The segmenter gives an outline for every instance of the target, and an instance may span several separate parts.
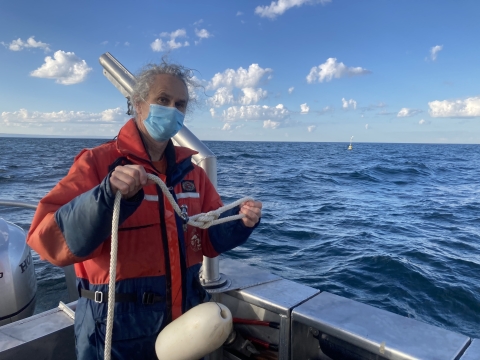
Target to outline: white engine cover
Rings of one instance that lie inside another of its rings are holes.
[[[34,313],[37,287],[35,271],[32,257],[30,249],[26,244],[26,239],[25,232],[19,227],[0,218],[0,326],[15,321],[31,316]]]

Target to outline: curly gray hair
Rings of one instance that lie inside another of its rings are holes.
[[[196,102],[197,98],[195,94],[195,89],[203,87],[195,79],[193,70],[178,64],[171,63],[164,57],[160,64],[152,63],[146,65],[141,69],[136,77],[136,83],[133,89],[130,99],[131,105],[134,105],[134,114],[136,118],[135,104],[147,98],[152,84],[156,75],[165,74],[173,75],[182,81],[187,87],[189,95],[187,106],[187,111],[188,113]]]

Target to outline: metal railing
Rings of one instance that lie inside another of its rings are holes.
[[[1,200],[0,198],[0,206],[5,206],[20,207],[27,208],[35,210],[37,208],[37,204],[32,202],[25,202],[10,200]]]

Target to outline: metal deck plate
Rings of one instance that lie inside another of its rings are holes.
[[[62,311],[58,309],[53,309],[43,313],[0,327],[0,351],[2,360],[35,359],[56,359],[63,360],[75,358],[75,348],[73,326],[73,320]],[[77,303],[70,303],[69,307],[74,308]]]
[[[0,353],[6,350],[19,345],[21,345],[25,342],[23,342],[5,334],[1,332],[0,333]]]
[[[389,359],[455,359],[468,346],[470,339],[466,336],[433,326],[345,298],[329,293],[323,292],[296,308],[292,312],[292,321],[301,323],[354,345]]]
[[[473,339],[473,341],[472,342],[463,355],[460,359],[461,360],[479,360],[480,358],[480,339]]]
[[[230,287],[226,291],[242,289],[262,284],[281,279],[280,277],[260,268],[253,267],[237,260],[229,259],[222,257],[220,260],[220,272],[223,274],[232,282]]]
[[[251,287],[241,290],[229,292],[228,294],[239,299],[258,306],[273,312],[284,315],[289,316],[291,309],[317,294],[321,291],[289,280],[281,279],[279,280]]]

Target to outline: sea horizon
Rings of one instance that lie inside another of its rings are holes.
[[[91,139],[100,140],[113,140],[117,135],[112,137],[94,136],[76,136],[54,135],[40,135],[18,134],[10,134],[0,133],[0,138],[25,138],[32,139],[30,138],[42,139],[76,139],[80,140],[84,139],[87,140]],[[229,142],[258,143],[306,143],[337,144],[349,144],[350,141],[292,141],[269,140],[267,141],[249,140],[209,140],[199,139],[203,142]],[[431,142],[382,142],[360,141],[352,141],[352,145],[359,144],[404,144],[427,145],[480,145],[478,142],[464,143]]]

